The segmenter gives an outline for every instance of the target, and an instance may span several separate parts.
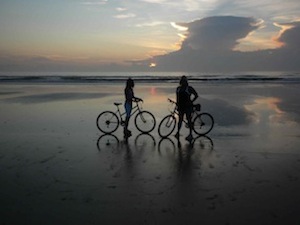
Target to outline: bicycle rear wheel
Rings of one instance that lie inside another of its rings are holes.
[[[167,137],[168,136],[174,131],[176,124],[176,118],[172,115],[167,115],[167,116],[163,118],[159,125],[158,130],[159,135],[163,138]]]
[[[104,133],[109,134],[115,132],[119,125],[119,120],[116,114],[110,111],[105,111],[101,113],[100,113],[98,117],[96,122],[98,129]]]
[[[214,124],[214,120],[212,116],[208,113],[200,113],[200,114],[196,116],[193,122],[193,130],[199,135],[204,135],[209,133],[213,128]]]
[[[147,111],[142,111],[138,113],[135,118],[135,125],[140,132],[144,133],[148,133],[152,131],[155,128],[156,122],[155,118],[152,113],[151,113]]]

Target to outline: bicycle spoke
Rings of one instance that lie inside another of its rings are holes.
[[[104,133],[111,133],[115,131],[118,128],[119,124],[119,120],[115,113],[109,111],[105,111],[98,116],[97,121],[97,125],[98,129]]]
[[[138,113],[135,118],[135,124],[138,130],[142,132],[143,133],[148,133],[152,131],[155,127],[156,123],[155,117],[150,112],[146,111],[141,111],[143,112]]]
[[[200,135],[204,135],[210,132],[212,129],[214,125],[214,121],[212,116],[210,114],[206,113],[201,113],[194,119],[193,124],[194,124],[193,128],[196,133]]]
[[[160,136],[162,137],[166,137],[170,135],[174,130],[176,125],[176,120],[174,116],[170,115],[169,115],[162,119],[162,120],[159,125],[158,130]]]

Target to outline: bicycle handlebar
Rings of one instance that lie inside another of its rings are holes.
[[[143,102],[143,99],[139,98],[135,98],[134,102],[138,103],[139,102]]]
[[[177,104],[176,102],[169,98],[168,97],[168,101],[172,103]]]

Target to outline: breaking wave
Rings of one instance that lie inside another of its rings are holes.
[[[66,74],[44,75],[46,74],[36,75],[32,75],[28,74],[24,75],[20,74],[5,74],[1,73],[0,76],[0,83],[59,83],[79,83],[102,83],[113,82],[120,83],[125,82],[128,77],[132,78],[136,81],[143,83],[156,83],[160,82],[177,83],[180,77],[184,73],[179,74],[179,73],[168,75],[168,73],[151,74],[149,75],[135,73],[133,74],[101,74],[97,75],[83,74],[78,74],[74,75]],[[267,73],[263,74],[230,74],[224,75],[216,74],[218,75],[208,74],[191,74],[193,75],[184,74],[188,76],[190,82],[212,82],[216,83],[237,82],[279,82],[300,83],[300,73],[290,73],[286,74],[276,73],[272,73],[268,74]]]

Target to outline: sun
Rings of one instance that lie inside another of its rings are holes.
[[[156,63],[150,63],[149,67],[152,67],[150,68],[155,67],[156,67]]]

